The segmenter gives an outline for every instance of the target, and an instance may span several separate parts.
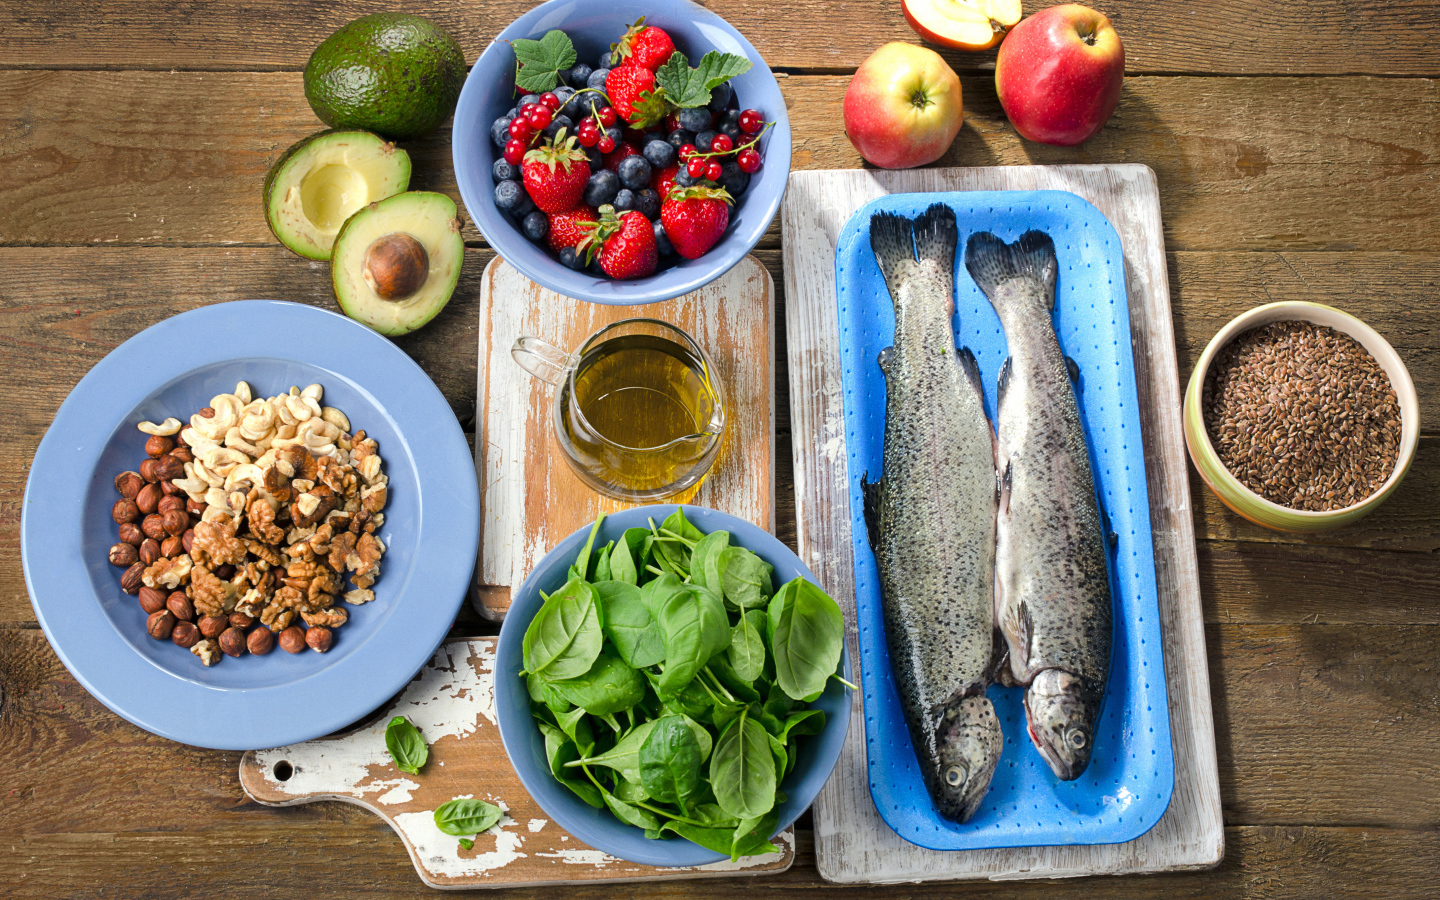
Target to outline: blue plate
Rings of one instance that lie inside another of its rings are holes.
[[[840,236],[836,259],[844,400],[868,764],[872,797],[886,823],[908,842],[939,850],[1124,842],[1147,832],[1168,808],[1173,788],[1173,759],[1146,483],[1121,244],[1115,230],[1098,210],[1073,193],[1055,191],[895,194],[867,204],[853,216]],[[1078,781],[1058,782],[1027,736],[1021,688],[990,688],[1006,736],[1002,757],[986,799],[970,821],[959,825],[939,817],[923,784],[891,675],[874,556],[867,541],[859,483],[863,473],[881,476],[886,387],[875,357],[894,334],[893,308],[869,243],[869,217],[882,210],[913,217],[937,201],[955,209],[961,231],[956,261],[956,342],[973,350],[985,380],[987,413],[995,420],[995,381],[1008,349],[1000,321],[963,266],[963,247],[971,233],[989,230],[1008,242],[1033,227],[1053,237],[1060,264],[1054,321],[1062,348],[1081,368],[1080,404],[1100,497],[1118,541],[1111,554],[1110,575],[1116,616],[1111,672],[1090,766]]]
[[[80,381],[59,409],[31,464],[21,521],[21,545],[26,583],[40,624],[61,661],[89,692],[122,717],[155,734],[196,746],[233,750],[278,746],[322,736],[361,718],[406,685],[443,639],[466,593],[478,543],[478,493],[473,461],[449,404],[419,367],[388,339],[339,314],[293,303],[245,300],[208,306],[161,321],[113,350]],[[330,651],[228,659],[208,669],[186,649],[148,637],[143,609],[119,587],[120,569],[109,564],[106,551],[118,538],[109,510],[117,498],[113,478],[145,458],[138,422],[175,416],[183,420],[244,379],[258,396],[271,396],[295,385],[322,384],[325,404],[338,408],[377,441],[391,485],[381,537],[387,547],[373,602],[352,608]]]
[[[543,738],[531,715],[529,695],[522,677],[524,632],[544,602],[538,592],[552,593],[566,582],[568,569],[589,535],[589,525],[571,534],[543,558],[515,594],[500,633],[495,664],[495,700],[497,719],[506,753],[530,796],[567,832],[598,850],[632,862],[660,867],[705,865],[729,858],[683,839],[648,840],[640,829],[619,820],[608,810],[595,810],[551,776]],[[834,768],[847,734],[851,704],[850,690],[833,679],[814,706],[826,712],[826,723],[820,735],[806,737],[794,769],[781,785],[788,799],[779,806],[778,833],[791,825],[809,807]],[[703,532],[729,530],[733,543],[748,548],[774,567],[773,582],[776,588],[798,576],[819,584],[812,572],[777,538],[750,522],[716,510],[685,505],[685,517]],[[658,525],[677,508],[673,503],[630,508],[606,517],[596,539],[596,547],[620,538],[626,528],[646,526],[651,517]],[[840,672],[851,672],[849,653],[843,650]]]

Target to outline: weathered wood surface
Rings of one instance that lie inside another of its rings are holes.
[[[567,353],[575,352],[599,329],[627,318],[648,317],[671,323],[692,337],[710,356],[725,401],[726,423],[718,458],[701,484],[669,500],[720,509],[774,532],[774,290],[771,275],[757,259],[747,256],[721,278],[680,298],[638,307],[600,306],[562,296],[529,280],[499,258],[487,265],[481,284],[478,339],[476,468],[481,488],[481,535],[477,579],[481,587],[516,588],[554,544],[599,516],[638,504],[602,497],[580,481],[560,455],[554,434],[552,407],[555,389],[527,373],[511,358],[511,348],[521,335],[539,338]],[[510,603],[508,590],[481,590],[478,611],[494,620],[502,618]]]
[[[1249,74],[1358,73],[1440,75],[1434,44],[1440,37],[1440,24],[1427,5],[1315,0],[1294,8],[1250,0],[1228,0],[1199,10],[1134,0],[1115,0],[1097,5],[1122,33],[1129,72]],[[112,0],[81,12],[62,0],[18,0],[18,11],[8,16],[6,42],[0,49],[0,67],[55,67],[55,47],[62,44],[68,52],[60,64],[78,68],[110,67],[156,69],[243,70],[302,69],[313,47],[339,26],[361,14],[396,8],[375,0],[345,0],[316,7],[304,0],[228,0],[199,4]],[[793,0],[777,11],[745,0],[707,0],[704,4],[744,33],[772,68],[855,69],[878,45],[887,41],[919,42],[896,4],[834,4],[816,0]],[[434,19],[454,35],[471,63],[500,30],[535,4],[524,0],[463,4],[416,0],[404,9]],[[943,54],[958,71],[993,66],[995,50],[977,54],[944,49]],[[1052,4],[1026,0],[1026,15]]]
[[[448,640],[400,694],[357,730],[294,745],[245,752],[239,767],[240,785],[249,798],[267,806],[285,807],[330,800],[348,802],[376,814],[393,827],[423,881],[431,887],[448,889],[691,878],[778,872],[788,868],[794,857],[794,831],[788,830],[778,838],[781,851],[732,864],[728,860],[707,866],[660,869],[627,862],[588,847],[563,830],[527,793],[506,756],[494,710],[496,638]],[[434,810],[455,797],[474,797],[499,805],[506,813],[494,827],[476,836],[468,851],[434,825]],[[399,771],[384,746],[386,726],[393,716],[406,716],[428,743],[428,760],[417,775]]]
[[[966,77],[964,85],[966,123],[940,166],[968,166],[1141,161],[1155,169],[1160,183],[1166,247],[1174,250],[1440,250],[1440,194],[1434,190],[1440,131],[1429,126],[1440,103],[1440,80],[1366,78],[1130,78],[1115,117],[1097,137],[1079,148],[1055,148],[1022,141],[1005,119],[989,77]],[[267,167],[290,143],[323,127],[308,109],[297,73],[0,71],[0,236],[3,244],[273,244],[261,211],[261,187]],[[781,79],[792,121],[795,170],[859,167],[861,160],[842,132],[840,107],[849,76],[792,76]],[[412,187],[455,193],[447,128],[420,141],[407,144],[415,164]],[[466,237],[479,241],[479,233],[467,224]]]

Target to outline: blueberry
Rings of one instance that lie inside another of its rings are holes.
[[[605,129],[604,132],[606,135],[610,136],[614,144],[614,148],[618,150],[623,139],[623,131],[618,124]]]
[[[694,144],[701,153],[707,153],[711,152],[714,138],[718,136],[719,132],[708,130],[697,134]]]
[[[535,204],[530,196],[522,187],[519,200],[515,204],[508,212],[519,223],[528,215],[536,210]],[[510,184],[520,184],[517,182],[506,182]]]
[[[546,139],[553,138],[558,132],[562,128],[566,129],[567,137],[572,136],[575,132],[573,121],[568,117],[564,115],[557,115],[552,118],[551,124],[541,131],[543,135]]]
[[[648,186],[651,178],[651,165],[643,155],[631,155],[621,160],[617,167],[617,171],[621,184],[633,191],[637,191]]]
[[[558,100],[563,104],[573,97],[576,93],[576,89],[568,86],[559,86],[554,91]]]
[[[509,139],[509,135],[508,130],[513,118],[506,116],[502,116],[494,121],[490,130],[490,134],[492,141],[497,148],[503,148]]]
[[[654,141],[664,141],[665,137],[664,133],[660,131],[647,131],[642,136],[640,146],[643,147]]]
[[[628,189],[621,189],[617,194],[611,204],[617,212],[627,211],[636,209],[636,196],[634,192]]]
[[[600,68],[592,71],[586,83],[587,88],[604,92],[609,72],[609,68]]]
[[[577,93],[566,101],[558,112],[576,122],[588,117],[595,111],[603,105],[603,100],[596,94],[589,92],[585,93]]]
[[[695,141],[695,134],[685,129],[677,129],[668,135],[667,140],[677,151],[686,144],[693,144]]]
[[[727,109],[716,118],[719,125],[731,124],[738,128],[741,116],[741,111],[737,109]]]
[[[569,269],[576,270],[583,268],[584,264],[583,258],[576,251],[574,247],[563,247],[559,253],[559,259],[562,265]]]
[[[737,124],[725,123],[720,125],[718,130],[722,134],[729,136],[732,140],[732,146],[737,145],[741,142],[742,131]]]
[[[678,150],[672,145],[663,139],[650,141],[644,145],[643,155],[654,169],[663,169],[675,164]]]
[[[590,168],[592,172],[600,171],[603,167],[603,155],[595,148],[584,148]]]
[[[674,181],[676,185],[683,187],[693,186],[700,183],[703,179],[694,178],[690,176],[686,167],[682,166],[676,174]]]
[[[614,57],[612,50],[608,48],[602,51],[598,59],[599,67],[603,69],[608,69],[614,66],[617,61]]]
[[[733,197],[738,198],[747,190],[750,182],[750,175],[742,171],[736,161],[730,160],[722,163],[722,176],[719,184]]]
[[[525,191],[519,182],[511,180],[505,180],[496,185],[495,192],[495,203],[498,208],[505,211],[514,211],[523,198],[528,199]]]
[[[653,225],[656,247],[660,256],[668,256],[674,253],[673,247],[663,226],[662,222],[656,220]]]
[[[513,107],[506,112],[504,117],[508,118],[513,120],[517,113],[517,107]]]
[[[609,277],[601,265],[598,254],[588,265],[587,270],[592,274],[598,277],[607,278]]]
[[[583,64],[578,64],[568,71],[568,84],[575,86],[581,86],[586,85],[593,71],[592,67]]]
[[[620,181],[615,172],[603,168],[592,173],[584,191],[583,198],[585,203],[593,208],[613,201],[621,187]]]
[[[732,91],[729,83],[722,83],[712,90],[710,102],[707,107],[714,112],[719,112],[725,109],[730,102]]]
[[[681,108],[675,114],[676,120],[680,128],[698,133],[711,128],[712,116],[709,110],[702,108]]]
[[[549,229],[548,217],[542,212],[537,210],[528,214],[523,220],[522,227],[526,237],[535,242],[543,241],[547,236]]]
[[[492,176],[495,182],[512,181],[519,181],[522,177],[521,167],[510,164],[504,158],[499,158],[494,163],[492,167]]]
[[[523,96],[522,96],[517,104],[517,110],[528,105],[536,104],[540,102],[540,96],[537,94],[528,94]]]
[[[654,190],[647,187],[635,192],[635,208],[652,221],[659,219],[661,203],[659,196]]]

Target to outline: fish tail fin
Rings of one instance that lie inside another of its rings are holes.
[[[913,230],[918,259],[922,262],[929,260],[938,262],[946,273],[952,271],[958,240],[958,230],[954,211],[946,205],[937,203],[930,206],[914,222]]]
[[[967,347],[961,347],[957,350],[961,367],[967,378],[977,394],[983,396],[983,389],[982,378],[977,361],[972,351]]]
[[[915,262],[911,220],[890,212],[879,212],[872,215],[870,222],[870,243],[893,300],[906,264]]]
[[[993,301],[1000,284],[1016,278],[1032,278],[1044,283],[1049,305],[1053,310],[1055,286],[1058,268],[1053,241],[1043,232],[1032,230],[1025,232],[1014,244],[1007,244],[992,233],[983,232],[972,235],[967,242],[965,261],[967,270],[985,295]]]

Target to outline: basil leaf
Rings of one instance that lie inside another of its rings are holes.
[[[573,578],[546,601],[527,628],[523,643],[524,662],[527,671],[542,676],[547,682],[577,677],[586,673],[598,658],[603,640],[598,602],[594,591],[588,583]]]
[[[625,663],[612,649],[605,648],[597,657],[590,670],[577,678],[550,682],[550,686],[561,696],[590,714],[603,718],[633,707],[644,697],[645,681],[638,671]]]
[[[545,738],[547,757],[553,777],[575,793],[590,806],[601,809],[604,805],[599,790],[586,777],[575,777],[573,770],[566,768],[567,764],[580,758],[578,747],[559,729],[540,722],[541,731]]]
[[[591,585],[600,600],[604,613],[603,632],[627,664],[638,669],[664,662],[665,648],[658,626],[643,601],[641,589],[622,581],[602,581]],[[623,541],[617,547],[623,547]]]
[[[685,687],[712,657],[728,648],[730,640],[728,621],[722,601],[712,591],[695,586],[673,593],[664,602],[657,617],[667,656],[656,692],[664,699]]]
[[[710,780],[720,807],[728,813],[742,819],[759,817],[770,811],[775,804],[776,770],[766,730],[743,712],[738,719],[727,727],[716,744],[710,763]]]
[[[731,639],[728,651],[728,661],[736,676],[747,683],[751,683],[762,675],[767,652],[762,633],[763,629],[763,614],[756,609],[741,616],[731,630]],[[753,617],[759,617],[759,628],[756,622]]]
[[[497,823],[504,813],[499,807],[482,800],[470,798],[458,798],[441,805],[435,811],[433,817],[436,825],[443,833],[454,836],[461,836],[477,834],[485,831]]]
[[[719,530],[706,535],[698,541],[692,552],[690,564],[690,577],[691,583],[719,592],[723,591],[723,585],[719,577],[718,559],[720,555],[729,545],[729,533],[723,530]]]
[[[835,601],[813,584],[799,577],[786,584],[771,602],[768,609],[768,622],[773,635],[772,644],[776,669],[776,682],[786,694],[795,699],[810,702],[821,695],[830,676],[834,674],[840,660],[845,627],[843,615]]]
[[[403,716],[396,716],[388,723],[385,733],[385,739],[387,750],[398,768],[402,771],[417,775],[428,759],[428,748],[418,729]]]
[[[517,87],[533,93],[539,93],[553,89],[559,81],[559,71],[574,67],[577,57],[571,39],[562,31],[557,29],[547,32],[540,40],[518,39],[511,42],[520,68],[516,76]]]
[[[732,846],[729,852],[733,863],[742,857],[776,852],[780,849],[770,842],[770,837],[777,829],[779,820],[778,811],[772,810],[764,816],[742,820],[736,827],[732,837]]]
[[[725,598],[735,607],[742,610],[763,606],[771,593],[771,566],[752,552],[742,547],[729,547],[721,553],[718,564]]]
[[[678,716],[668,716],[656,721],[640,750],[639,756],[641,783],[651,796],[664,803],[676,803],[683,811],[699,791],[702,782],[700,749],[694,734],[684,719]]]
[[[462,849],[471,850],[474,846],[474,841],[468,838],[461,838],[458,840],[458,844]]]

